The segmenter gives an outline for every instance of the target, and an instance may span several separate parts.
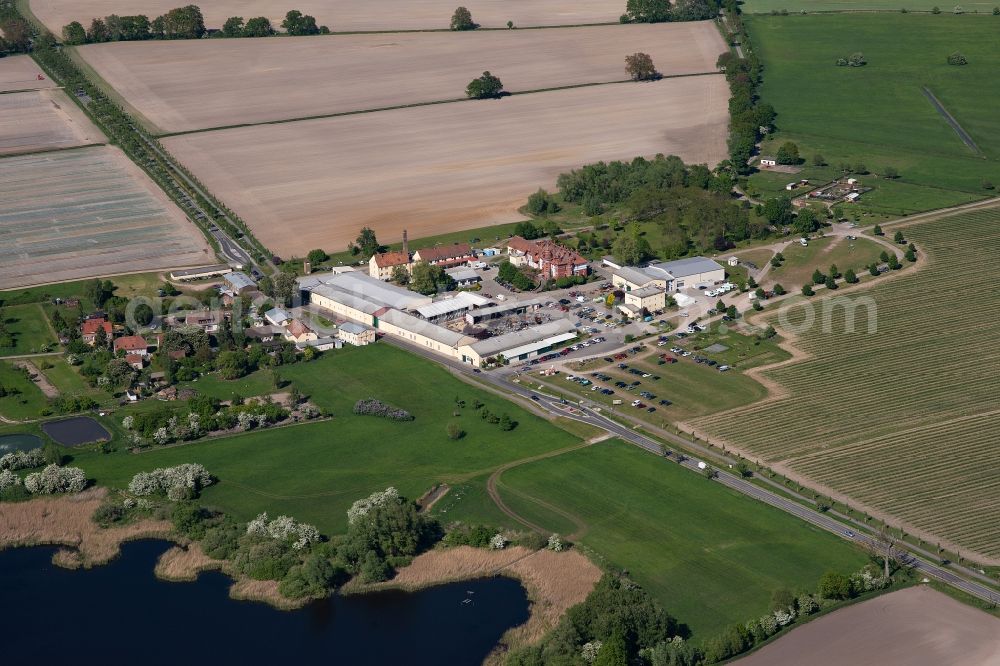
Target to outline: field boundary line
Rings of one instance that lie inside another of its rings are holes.
[[[976,154],[985,158],[983,151],[978,147],[973,139],[957,120],[944,106],[927,85],[923,85],[922,90],[925,96],[935,109],[944,119],[955,132],[963,143],[968,147]]]
[[[256,122],[243,123],[164,133],[154,135],[159,139],[244,128],[285,124],[405,109],[459,103],[485,102],[482,100],[457,97],[446,99],[356,110]],[[593,87],[637,83],[629,79],[592,82],[504,93],[501,98],[512,97]],[[712,71],[667,75],[663,75],[656,81],[707,76],[721,76],[722,72]]]
[[[91,143],[74,146],[52,148],[48,148],[37,150],[29,150],[25,151],[0,154],[0,160],[18,157],[24,157],[30,155],[39,155],[53,153],[58,153],[102,147],[113,146],[108,140],[104,142]]]

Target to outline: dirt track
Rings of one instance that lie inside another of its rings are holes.
[[[349,35],[322,37],[126,42],[87,45],[77,53],[146,120],[164,133],[333,114],[463,98],[467,82],[487,69],[498,75],[509,92],[624,80],[624,56],[637,51],[649,53],[661,74],[673,75],[714,72],[716,59],[726,46],[711,22],[600,26],[551,30]]]
[[[39,90],[27,92],[0,94],[0,155],[16,154],[72,147],[105,142],[106,138],[78,107],[60,90]]]
[[[558,174],[586,163],[662,153],[678,155],[688,163],[705,162],[712,166],[725,157],[728,88],[722,76],[713,75],[640,83],[623,83],[515,96],[499,100],[471,101],[169,137],[162,143],[216,195],[245,219],[261,242],[281,255],[303,254],[315,247],[341,251],[365,224],[387,242],[398,239],[405,228],[413,238],[523,219],[517,210],[537,187],[553,188]]]
[[[995,666],[1000,664],[1000,619],[961,603],[929,587],[912,587],[845,608],[790,631],[787,635],[736,663],[740,666],[796,666],[807,663],[811,666],[856,666],[860,664],[884,664],[914,666]]]
[[[224,21],[231,16],[253,17],[266,15],[277,29],[286,12],[293,8],[314,16],[320,25],[326,25],[334,32],[356,31],[421,30],[448,29],[452,14],[458,5],[454,0],[298,0],[293,3],[280,3],[267,0],[202,0],[196,3],[202,10],[207,28],[221,28]],[[484,27],[501,28],[511,19],[517,27],[616,23],[625,6],[621,0],[466,0],[462,3],[470,10],[474,21]],[[87,26],[93,17],[102,17],[112,14],[146,14],[151,19],[181,5],[175,0],[31,0],[31,11],[55,34],[60,34],[63,26],[76,19]]]

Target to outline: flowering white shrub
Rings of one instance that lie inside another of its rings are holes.
[[[279,516],[273,520],[268,521],[268,514],[264,512],[248,523],[246,533],[253,536],[270,538],[278,540],[285,540],[294,539],[293,548],[299,550],[320,540],[320,533],[314,525],[299,523],[289,516]]]
[[[565,546],[557,534],[553,534],[549,537],[547,545],[547,549],[557,552],[564,550]]]
[[[41,466],[44,462],[44,455],[41,447],[27,451],[14,451],[6,454],[0,457],[0,470],[11,470],[26,469]]]
[[[360,499],[354,502],[347,512],[349,524],[353,525],[358,520],[364,517],[373,509],[384,506],[390,503],[399,501],[399,492],[393,487],[389,487],[384,491],[376,492],[366,498]]]
[[[592,641],[583,645],[581,651],[581,658],[585,663],[590,664],[595,661],[603,644],[602,641]]]
[[[777,620],[773,614],[769,614],[762,617],[757,621],[766,636],[772,636],[778,629],[778,625]]]
[[[82,362],[79,356],[75,354],[67,354],[66,360],[70,365],[75,366],[80,365]]]
[[[129,484],[128,489],[133,495],[144,496],[159,493],[167,493],[176,488],[193,490],[195,494],[203,488],[213,483],[213,478],[202,465],[194,463],[186,463],[173,467],[155,469],[151,472],[140,472],[133,477]],[[190,493],[185,491],[182,495],[186,496]],[[174,495],[178,497],[178,491],[174,491]]]
[[[240,412],[237,417],[237,421],[239,426],[241,430],[247,431],[251,429],[253,425],[253,417],[250,413],[246,412]]]
[[[778,626],[784,627],[793,622],[795,618],[795,611],[791,609],[778,609],[773,614]]]
[[[892,582],[883,576],[875,574],[870,568],[866,567],[851,576],[852,583],[857,590],[870,591],[887,587]]]
[[[134,426],[134,417],[131,415],[127,415],[122,421],[122,427],[127,430],[131,430]]]
[[[130,436],[131,443],[135,446],[141,446],[144,441],[141,435],[137,432],[133,432]]]
[[[254,415],[254,419],[258,428],[263,428],[267,427],[268,423],[267,415],[263,413],[259,413]]]
[[[192,412],[188,414],[188,431],[191,437],[197,437],[202,434],[202,430],[200,422],[200,416],[196,413]]]
[[[819,607],[815,599],[810,594],[804,594],[799,597],[797,601],[800,614],[807,615],[814,613],[819,609]]]
[[[153,436],[153,440],[158,444],[164,445],[170,441],[170,435],[168,432],[166,427],[160,427],[154,432]]]
[[[52,464],[44,468],[41,472],[37,472],[27,475],[23,481],[25,489],[32,494],[46,494],[76,492],[82,491],[86,485],[86,477],[82,469],[71,467],[62,467]]]
[[[506,537],[501,533],[496,533],[491,539],[489,543],[489,548],[492,550],[500,550],[504,549],[508,545],[508,541]]]
[[[126,509],[131,509],[135,507],[137,503],[135,499],[130,497],[126,497],[123,501],[122,506]]]
[[[5,469],[0,472],[0,492],[5,491],[15,486],[19,486],[21,483],[20,477],[9,470]]]
[[[97,378],[97,385],[102,388],[106,388],[110,386],[111,382],[110,378],[104,375]]]

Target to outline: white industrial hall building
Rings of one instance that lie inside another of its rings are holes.
[[[512,362],[520,362],[551,350],[553,346],[578,337],[574,323],[566,319],[559,319],[482,339],[440,324],[444,322],[455,322],[463,328],[469,315],[479,310],[487,310],[495,304],[485,297],[469,292],[461,292],[453,296],[436,300],[416,293],[358,271],[338,271],[333,273],[315,274],[300,278],[297,282],[305,303],[339,317],[369,327],[379,333],[399,339],[447,358],[478,367],[502,358]],[[537,304],[525,304],[525,311]]]

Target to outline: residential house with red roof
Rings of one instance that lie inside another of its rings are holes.
[[[518,236],[514,236],[507,241],[507,250],[508,260],[515,266],[525,266],[537,270],[545,279],[588,275],[590,270],[588,260],[575,251],[565,247],[549,239],[534,240],[530,241]]]
[[[93,346],[95,342],[96,335],[98,331],[103,329],[109,341],[112,337],[113,330],[112,324],[103,317],[98,317],[94,318],[89,318],[83,321],[81,327],[81,339],[87,344]]]
[[[143,357],[148,355],[148,343],[142,336],[135,335],[131,336],[125,336],[115,339],[113,345],[113,349],[116,354],[120,351],[124,352],[126,355],[135,354]]]

